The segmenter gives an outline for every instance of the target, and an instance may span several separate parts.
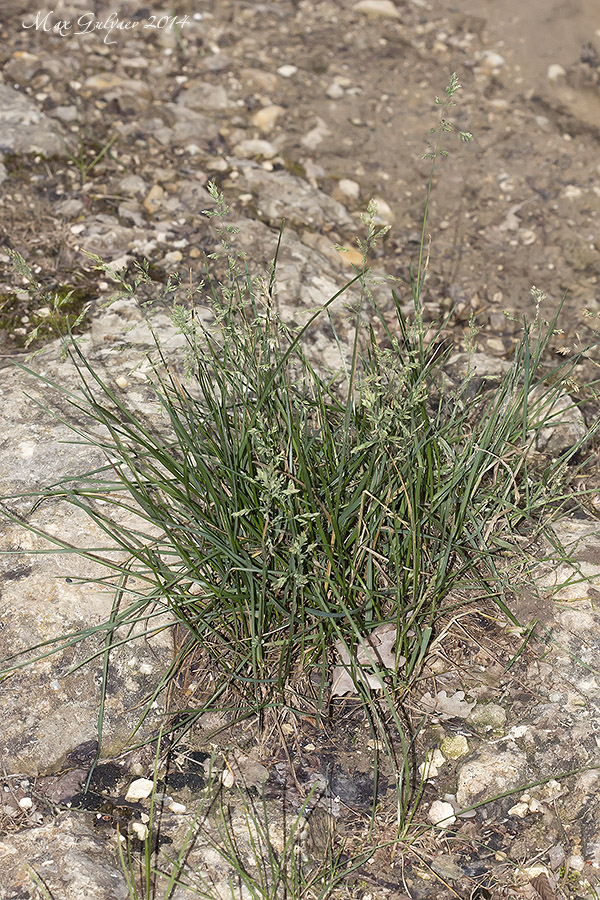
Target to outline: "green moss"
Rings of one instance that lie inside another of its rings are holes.
[[[291,174],[302,178],[306,178],[306,171],[303,165],[297,161],[286,158],[283,161],[284,169]]]

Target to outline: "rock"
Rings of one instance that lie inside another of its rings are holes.
[[[201,64],[203,68],[210,72],[222,72],[230,69],[233,63],[230,57],[223,53],[218,52],[201,58]]]
[[[193,141],[203,147],[207,147],[218,139],[219,133],[217,126],[211,119],[186,105],[182,102],[164,104],[164,109],[173,115],[173,125],[169,143],[181,144]]]
[[[352,200],[358,200],[360,196],[360,187],[358,183],[350,179],[342,178],[338,183],[338,188],[342,194]]]
[[[331,135],[331,131],[324,120],[320,118],[317,119],[317,124],[302,137],[300,142],[303,147],[311,151],[315,151],[327,136]]]
[[[135,239],[144,235],[143,229],[132,229],[118,224],[115,217],[105,214],[100,214],[86,219],[80,242],[82,248],[101,257],[104,261],[113,261],[126,255]]]
[[[196,111],[204,111],[219,112],[227,109],[232,105],[225,90],[221,85],[215,85],[211,83],[195,79],[186,84],[185,88],[177,98],[177,104]]]
[[[293,77],[298,71],[298,67],[292,64],[289,64],[281,66],[277,69],[277,73],[282,77],[287,79]]]
[[[448,759],[456,760],[467,754],[469,751],[468,741],[464,735],[454,735],[446,737],[442,742],[440,748],[443,755]]]
[[[251,120],[255,126],[264,132],[270,132],[277,121],[284,111],[284,107],[277,105],[270,105],[260,109],[252,115]]]
[[[130,784],[125,795],[125,799],[129,801],[134,801],[147,798],[152,792],[154,787],[154,783],[152,780],[145,778],[138,778]]]
[[[160,207],[165,193],[163,188],[156,183],[150,190],[143,201],[143,205],[147,212],[152,216]]]
[[[203,210],[209,210],[215,207],[215,202],[209,193],[198,180],[187,179],[180,179],[178,186],[177,198],[183,208],[196,215],[201,217]]]
[[[25,51],[15,51],[11,60],[3,67],[3,73],[13,79],[19,84],[24,85],[30,82],[40,67],[41,63],[39,56]]]
[[[55,206],[55,211],[57,214],[66,218],[76,218],[84,211],[85,207],[83,202],[76,198],[70,198],[58,202]]]
[[[52,118],[56,118],[65,123],[72,123],[76,121],[78,115],[76,106],[61,105],[54,108],[49,114]]]
[[[509,741],[507,748],[502,751],[497,744],[489,747],[484,746],[459,768],[456,799],[459,809],[466,809],[481,801],[487,800],[514,788],[527,781],[527,756]]]
[[[338,100],[345,96],[345,92],[342,86],[334,81],[327,89],[326,94],[327,97],[333,100]]]
[[[543,420],[544,424],[537,434],[535,446],[539,452],[556,457],[568,451],[586,436],[587,430],[582,412],[569,395],[550,396],[547,405],[544,405],[543,396],[545,388],[541,386],[530,393],[530,406],[539,401],[537,408],[532,410],[532,420]]]
[[[478,66],[479,70],[489,74],[495,74],[505,65],[506,59],[494,51],[486,50],[482,52],[482,54]]]
[[[3,684],[0,708],[0,757],[4,771],[50,774],[59,760],[74,747],[96,739],[102,675],[102,655],[84,664],[92,653],[102,648],[102,638],[99,634],[84,644],[78,644],[14,672]],[[0,513],[0,569],[18,574],[2,583],[3,625],[0,634],[0,659],[18,662],[14,655],[44,641],[107,621],[113,605],[112,593],[85,580],[107,574],[100,565],[75,555],[28,553],[56,546]],[[31,491],[100,464],[102,455],[92,448],[72,445],[73,432],[45,411],[61,398],[57,389],[53,397],[51,388],[14,368],[2,372],[2,419],[6,434],[0,449],[0,496]],[[169,667],[171,641],[167,634],[157,635],[149,641],[132,636],[131,640],[112,650],[110,682],[106,698],[102,752],[119,752],[130,739],[145,703],[160,679],[160,670]],[[106,535],[87,517],[73,507],[49,500],[28,520],[42,532],[79,546],[106,546]],[[79,381],[70,363],[59,359],[59,344],[44,355],[41,366],[46,377],[72,390]],[[158,706],[141,729],[151,734],[160,715]],[[24,386],[31,397],[41,400],[42,408],[23,395]],[[20,508],[27,514],[34,500],[30,498]],[[8,508],[19,509],[17,501],[10,501]],[[136,527],[132,518],[128,527]]]
[[[425,762],[421,764],[418,769],[419,775],[425,780],[429,780],[438,777],[440,769],[445,765],[446,760],[439,748],[434,748],[433,752],[429,753]]]
[[[256,195],[259,208],[271,225],[278,227],[284,217],[291,223],[327,228],[340,228],[353,226],[353,221],[345,207],[321,191],[312,187],[302,179],[286,172],[265,173],[262,169],[244,168],[244,180],[249,190]]]
[[[488,703],[482,704],[478,703],[468,716],[467,721],[477,732],[486,734],[491,731],[501,733],[504,731],[507,719],[506,711],[502,707],[495,703]]]
[[[550,65],[547,70],[547,79],[550,81],[558,81],[558,80],[566,77],[567,73],[565,69],[562,65],[554,63]]]
[[[147,182],[140,176],[132,173],[126,176],[119,181],[118,186],[119,191],[127,194],[144,195],[148,192]]]
[[[30,98],[0,83],[0,152],[25,153],[39,153],[46,156],[66,156],[68,151],[65,140],[59,126],[44,114]]]
[[[356,11],[371,17],[376,17],[397,19],[401,18],[399,10],[391,0],[361,0],[352,7]]]
[[[452,804],[439,800],[435,800],[431,805],[427,815],[428,820],[434,825],[443,828],[449,828],[456,820]]]
[[[374,223],[378,225],[392,225],[395,219],[394,213],[388,203],[382,197],[374,197],[377,209],[374,219]]]
[[[279,83],[276,73],[254,68],[242,68],[240,71],[240,78],[245,85],[257,91],[263,91],[269,94],[276,93]]]
[[[565,186],[562,192],[562,196],[566,199],[570,200],[579,199],[583,195],[583,191],[578,185],[569,184]]]
[[[29,899],[40,895],[30,874],[32,869],[42,879],[49,896],[64,897],[74,900],[126,900],[130,895],[118,862],[112,863],[105,841],[90,831],[83,819],[72,816],[47,825],[6,836],[0,843],[0,867],[3,873],[0,897]]]
[[[120,203],[117,209],[119,218],[126,222],[131,222],[142,229],[146,223],[146,218],[142,206],[135,200],[127,200]]]
[[[105,72],[89,77],[84,81],[81,90],[81,95],[88,98],[93,94],[102,94],[104,100],[110,100],[130,93],[148,100],[152,99],[153,93],[149,85],[141,81],[124,77],[113,72]]]
[[[245,139],[237,144],[233,149],[233,153],[237,156],[244,158],[258,158],[271,159],[276,155],[277,151],[275,147],[269,142],[265,140],[255,139]]]
[[[486,349],[491,355],[501,358],[506,358],[506,348],[501,338],[488,338],[485,343]]]

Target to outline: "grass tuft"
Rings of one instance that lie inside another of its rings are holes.
[[[424,322],[421,295],[427,272],[426,225],[433,174],[449,124],[446,117],[460,84],[452,77],[428,157],[432,160],[418,264],[411,276],[412,317],[406,318],[399,295],[392,290],[391,311],[377,304],[369,288],[368,256],[383,231],[376,228],[373,203],[364,217],[367,238],[359,243],[364,262],[349,282],[295,334],[275,311],[276,259],[267,280],[252,279],[234,252],[235,230],[226,223],[227,208],[216,186],[210,187],[229,277],[215,283],[207,263],[201,286],[171,312],[186,345],[180,361],[167,354],[157,337],[150,379],[162,423],[150,425],[97,371],[74,339],[67,341],[68,354],[79,375],[79,393],[54,385],[70,406],[76,441],[101,451],[106,463],[43,489],[36,500],[65,502],[84,511],[106,535],[108,548],[122,550],[121,562],[99,550],[70,547],[54,535],[43,535],[59,547],[104,563],[108,574],[95,582],[115,584],[115,604],[109,621],[31,649],[37,659],[87,637],[104,641],[90,658],[104,653],[106,674],[110,650],[142,622],[146,634],[164,626],[165,613],[177,634],[175,659],[149,704],[192,662],[203,675],[196,703],[177,712],[188,728],[206,710],[220,708],[242,716],[301,706],[312,689],[318,717],[332,704],[330,679],[336,646],[345,648],[348,670],[377,740],[397,771],[399,829],[409,826],[421,793],[413,778],[410,739],[403,722],[402,699],[426,657],[445,598],[458,587],[482,589],[514,623],[509,604],[510,560],[520,553],[514,536],[541,533],[569,500],[568,465],[584,444],[583,438],[562,457],[534,471],[530,461],[539,431],[557,422],[556,407],[579,356],[548,369],[544,357],[557,320],[543,323],[537,291],[535,322],[525,323],[509,369],[494,387],[478,386],[470,369],[452,381],[445,376],[450,353],[438,344],[451,320],[440,323],[433,340]],[[323,317],[332,325],[331,305],[352,288],[352,341],[348,348],[337,334],[341,365],[336,375],[322,373],[309,356],[309,338]],[[387,623],[395,628],[393,665],[377,657],[370,635]],[[3,661],[5,673],[31,661],[32,653]],[[387,737],[390,723],[400,736],[400,749]],[[359,650],[367,661],[356,668]]]

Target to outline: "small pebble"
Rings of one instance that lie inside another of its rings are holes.
[[[450,827],[456,820],[453,807],[450,803],[439,800],[437,800],[432,803],[428,813],[428,818],[431,823],[440,827]]]
[[[233,774],[229,769],[225,769],[222,774],[221,779],[222,783],[225,788],[229,788],[233,786],[235,782],[235,778]]]
[[[342,86],[334,82],[327,88],[326,95],[329,98],[333,100],[338,100],[345,96],[345,92]]]
[[[566,77],[566,72],[565,68],[561,65],[556,63],[549,66],[547,72],[547,77],[549,81],[556,81],[562,78]]]
[[[29,797],[22,797],[18,802],[20,809],[27,810],[33,808],[33,800]]]
[[[344,196],[354,200],[358,200],[360,196],[360,187],[358,183],[350,179],[341,178],[338,184],[339,189]]]
[[[140,841],[144,841],[148,835],[148,830],[147,826],[143,823],[138,821],[134,821],[131,826],[132,830]]]
[[[284,108],[278,105],[273,104],[273,105],[266,106],[256,111],[251,118],[253,124],[263,132],[269,132],[276,123],[278,119],[284,111]]]
[[[392,225],[395,219],[394,213],[388,203],[382,197],[374,197],[377,208],[377,212],[374,219],[375,224],[382,225]]]
[[[126,800],[131,801],[147,798],[152,792],[154,785],[153,781],[145,778],[140,778],[133,781],[128,788],[125,798]]]
[[[294,76],[298,71],[298,67],[292,64],[288,64],[282,66],[277,69],[277,73],[282,77],[286,78],[290,78]]]
[[[508,815],[513,816],[520,818],[525,818],[529,811],[529,804],[524,801],[520,801],[508,810]]]
[[[360,0],[353,7],[354,11],[362,13],[369,16],[400,19],[400,12],[392,0]]]
[[[505,59],[499,54],[493,51],[484,51],[483,56],[479,64],[480,69],[487,72],[492,73],[498,70],[505,65]]]
[[[243,158],[252,158],[261,157],[265,159],[272,159],[277,153],[276,148],[269,141],[261,139],[245,139],[238,143],[233,149],[234,154]]]
[[[468,743],[466,737],[462,735],[454,735],[445,738],[442,742],[441,747],[441,751],[446,758],[455,760],[467,754],[469,750]]]
[[[583,192],[581,188],[572,184],[568,184],[564,189],[562,193],[564,198],[569,200],[581,198]]]

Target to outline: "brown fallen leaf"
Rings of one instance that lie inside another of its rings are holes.
[[[381,681],[373,671],[369,657],[383,670],[393,671],[396,666],[396,658],[394,648],[397,638],[396,626],[392,623],[379,625],[364,642],[365,646],[359,644],[355,651],[356,655],[352,660],[346,647],[342,641],[337,641],[335,645],[336,652],[341,663],[334,668],[332,675],[332,684],[331,693],[332,697],[341,696],[348,693],[358,693],[357,679],[370,689],[381,690]],[[398,661],[399,665],[403,665],[407,660],[401,656]]]
[[[548,878],[546,874],[542,873],[529,882],[538,893],[543,900],[557,900],[557,896],[551,886]]]
[[[443,690],[437,693],[434,698],[430,692],[423,695],[420,701],[421,705],[425,712],[436,715],[442,720],[446,720],[450,718],[461,718],[466,719],[476,704],[475,702],[470,703],[465,700],[465,691],[456,691],[452,696],[448,696],[447,691]]]

